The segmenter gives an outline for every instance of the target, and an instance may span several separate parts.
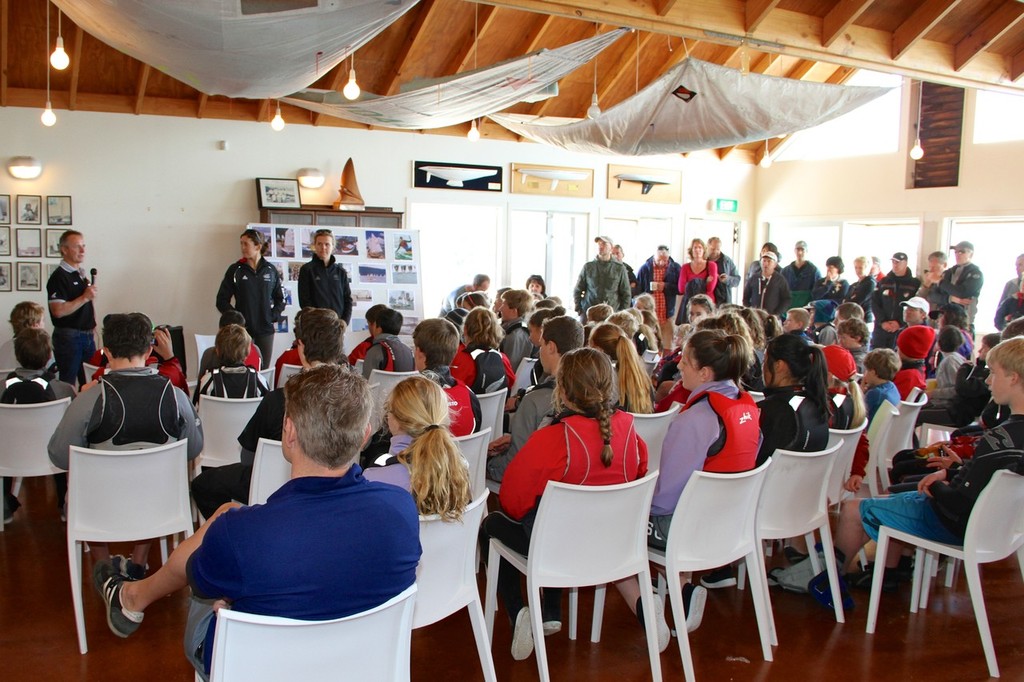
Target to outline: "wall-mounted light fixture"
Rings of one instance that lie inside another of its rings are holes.
[[[325,181],[325,177],[319,169],[313,168],[301,168],[297,174],[297,181],[302,187],[310,189],[318,189],[324,185]]]
[[[10,175],[17,179],[30,180],[38,178],[41,174],[42,170],[42,165],[36,158],[29,156],[18,156],[10,158],[7,164],[7,169]]]

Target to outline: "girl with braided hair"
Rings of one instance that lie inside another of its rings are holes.
[[[469,474],[467,464],[449,430],[450,423],[448,401],[444,392],[436,383],[423,376],[414,376],[400,382],[390,394],[385,405],[386,417],[392,435],[390,452],[379,459],[379,467],[368,468],[364,474],[367,479],[389,483],[410,491],[421,515],[437,515],[446,521],[458,521],[471,499]]]
[[[535,432],[513,458],[505,472],[500,490],[501,510],[486,516],[481,536],[484,550],[490,537],[496,538],[517,552],[527,554],[538,502],[549,480],[579,485],[613,485],[635,480],[647,474],[647,447],[635,432],[632,415],[615,408],[613,373],[610,361],[603,352],[590,348],[580,348],[564,354],[560,359],[553,396],[555,415],[553,423]],[[518,572],[502,560],[499,570],[498,590],[513,626],[512,656],[516,660],[526,659],[533,650],[529,611],[524,604]],[[543,593],[544,634],[553,634],[561,629],[561,590],[547,589]]]
[[[592,330],[588,342],[589,346],[604,352],[615,364],[614,370],[617,387],[618,403],[624,410],[637,414],[650,414],[653,410],[653,384],[629,336],[618,326],[609,321],[598,325]]]

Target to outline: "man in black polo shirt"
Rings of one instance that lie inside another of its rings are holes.
[[[81,363],[95,353],[95,331],[96,323],[93,302],[97,294],[96,288],[85,276],[85,271],[83,267],[86,249],[83,234],[74,230],[67,230],[60,237],[59,245],[63,260],[50,277],[47,283],[48,304],[54,329],[52,340],[54,356],[59,369],[59,380],[72,384],[77,380],[82,384],[86,382]]]

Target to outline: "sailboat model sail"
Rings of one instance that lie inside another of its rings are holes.
[[[353,161],[349,158],[344,167],[341,177],[339,191],[339,198],[333,203],[333,208],[337,210],[365,210],[365,202],[361,195],[356,178]]]
[[[756,74],[743,74],[737,70],[694,59],[688,58],[635,95],[592,119],[561,125],[546,125],[528,122],[514,115],[492,114],[492,119],[509,130],[535,141],[577,152],[634,156],[697,151],[734,145],[770,138],[815,126],[844,114],[884,94],[889,88],[843,86],[808,82]]]

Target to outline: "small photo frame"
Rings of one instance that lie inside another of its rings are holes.
[[[41,263],[37,262],[17,262],[17,291],[40,291],[42,287],[41,278]]]
[[[61,258],[62,256],[60,249],[60,238],[65,230],[61,229],[51,229],[49,228],[45,230],[46,246],[46,251],[45,256],[49,258]]]
[[[8,226],[2,226],[0,229],[0,256],[11,256],[11,228]]]
[[[40,195],[17,195],[16,214],[16,222],[22,224],[33,224],[37,225],[41,224],[41,201],[42,199]]]
[[[0,194],[0,224],[7,225],[11,224],[11,214],[10,195],[4,194]]]
[[[262,209],[271,208],[301,208],[298,180],[292,179],[256,178],[257,188],[258,208]]]
[[[0,292],[12,292],[12,266],[11,262],[0,262]]]
[[[41,230],[37,228],[17,228],[16,231],[17,242],[16,247],[16,256],[22,258],[39,258],[42,256],[41,235]]]
[[[63,195],[51,195],[47,197],[47,225],[68,226],[72,224],[72,213],[71,196]]]

